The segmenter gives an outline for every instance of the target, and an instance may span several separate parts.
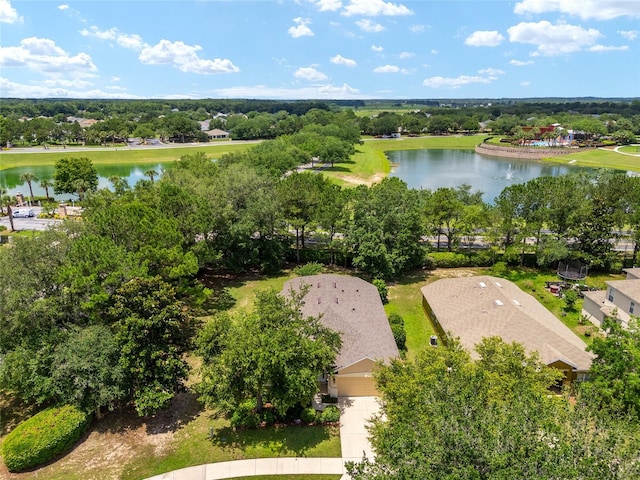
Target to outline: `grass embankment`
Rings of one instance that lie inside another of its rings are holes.
[[[185,155],[202,151],[211,156],[218,157],[226,153],[246,150],[251,147],[254,143],[243,143],[221,142],[215,143],[181,147],[170,146],[166,148],[152,147],[137,147],[130,150],[125,147],[115,147],[107,149],[99,149],[76,150],[72,148],[42,151],[35,148],[33,152],[15,153],[0,153],[0,171],[16,167],[41,166],[54,165],[58,159],[68,157],[88,157],[95,165],[106,164],[127,164],[172,162]]]

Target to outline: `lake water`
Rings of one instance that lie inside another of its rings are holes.
[[[482,191],[484,202],[492,203],[505,187],[513,184],[522,183],[541,176],[557,176],[585,168],[568,165],[549,164],[543,161],[511,159],[486,156],[467,150],[441,150],[429,149],[425,150],[391,151],[385,153],[393,165],[390,176],[401,178],[410,188],[434,190],[441,187],[457,187],[465,183],[471,185],[473,191]]]
[[[0,186],[6,188],[9,195],[13,198],[17,192],[23,193],[26,200],[29,195],[29,189],[28,185],[20,180],[20,176],[25,172],[28,171],[36,175],[38,181],[32,182],[34,196],[45,196],[45,190],[39,186],[39,180],[44,179],[52,180],[54,171],[54,165],[49,166],[18,167],[0,171]],[[132,188],[138,180],[145,179],[144,172],[150,170],[154,170],[160,173],[172,166],[173,162],[161,163],[95,165],[98,173],[99,188],[112,188],[112,185],[107,178],[114,176],[125,177]],[[53,188],[49,188],[49,196],[59,200],[77,199],[76,195],[65,194],[53,195]]]

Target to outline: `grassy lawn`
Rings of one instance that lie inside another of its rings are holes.
[[[37,166],[54,165],[56,160],[67,157],[85,157],[91,159],[94,164],[119,164],[154,163],[169,162],[177,160],[182,156],[202,151],[210,156],[217,157],[229,152],[242,151],[252,146],[252,144],[244,143],[221,142],[217,144],[205,144],[189,147],[149,148],[150,149],[138,148],[129,150],[124,147],[116,147],[106,150],[75,151],[68,149],[51,150],[46,152],[40,150],[22,153],[0,153],[0,170],[23,166]]]
[[[339,480],[341,477],[341,475],[288,475],[286,480]],[[265,475],[263,476],[240,477],[230,480],[240,480],[241,477],[243,480],[282,480],[283,476],[281,475]]]

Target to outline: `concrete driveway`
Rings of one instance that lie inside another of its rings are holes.
[[[364,455],[370,459],[374,458],[373,451],[368,439],[369,435],[367,428],[370,419],[374,416],[379,413],[380,407],[379,401],[377,397],[341,397],[338,404],[341,411],[340,426],[340,435],[343,461],[361,461]]]

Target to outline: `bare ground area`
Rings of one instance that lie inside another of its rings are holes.
[[[201,412],[201,407],[192,393],[179,393],[173,400],[170,407],[154,417],[141,420],[133,410],[109,413],[100,420],[95,420],[89,430],[72,451],[44,466],[35,470],[17,474],[13,474],[7,471],[4,465],[0,462],[0,479],[13,480],[22,480],[38,478],[57,479],[102,480],[121,478],[124,467],[135,458],[144,455],[160,455],[171,448],[174,437],[177,431]]]
[[[370,186],[381,181],[385,177],[380,174],[375,174],[375,175],[367,179],[362,178],[350,175],[337,175],[336,177],[345,182],[350,184],[357,185],[363,185]]]

